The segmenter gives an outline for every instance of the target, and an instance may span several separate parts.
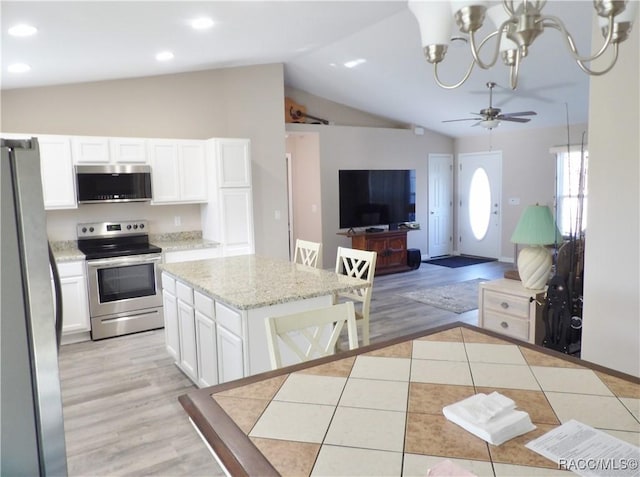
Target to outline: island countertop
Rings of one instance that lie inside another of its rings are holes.
[[[162,270],[207,295],[240,310],[259,308],[292,301],[328,295],[337,292],[369,286],[365,280],[339,275],[332,271],[317,269],[283,260],[254,255],[237,256],[186,262],[164,264],[160,266]]]

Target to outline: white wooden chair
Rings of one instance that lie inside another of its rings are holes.
[[[358,347],[357,329],[353,302],[346,302],[341,304],[308,310],[281,316],[267,317],[265,321],[270,359],[272,368],[276,369],[282,367],[281,345],[285,345],[296,354],[302,362],[333,354],[336,348],[336,343],[346,322],[347,326],[350,350]]]
[[[342,292],[334,294],[334,305],[345,299],[354,301],[359,305],[356,309],[356,320],[362,320],[362,339],[363,345],[369,345],[369,324],[370,306],[373,288],[373,281],[375,272],[377,253],[373,251],[367,251],[342,247],[338,247],[335,272],[341,274],[366,280],[371,284],[368,287],[354,290],[350,292]]]
[[[293,262],[316,268],[320,268],[322,265],[322,244],[320,243],[313,242],[300,239],[296,239],[296,243]]]

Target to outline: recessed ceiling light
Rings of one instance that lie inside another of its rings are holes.
[[[210,18],[206,17],[201,17],[191,21],[191,24],[192,28],[199,30],[206,29],[211,27],[214,25],[214,21]]]
[[[37,33],[37,29],[31,25],[25,24],[18,24],[8,29],[8,33],[13,36],[20,37],[24,37],[33,35]]]
[[[365,63],[367,61],[364,59],[361,58],[349,61],[348,61],[342,64],[347,68],[353,68],[360,65],[361,64]]]
[[[8,66],[8,72],[13,73],[21,73],[28,72],[31,68],[28,64],[22,63],[16,63]]]
[[[156,54],[156,60],[161,61],[168,61],[173,59],[174,58],[174,54],[172,52],[168,51],[163,51]]]

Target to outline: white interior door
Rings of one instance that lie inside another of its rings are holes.
[[[501,235],[501,215],[502,155],[501,150],[481,153],[464,153],[459,155],[459,174],[458,178],[459,206],[458,224],[459,238],[458,249],[461,254],[495,258],[499,258]]]
[[[452,250],[453,226],[453,154],[429,154],[428,165],[429,182],[428,205],[429,214],[428,219],[428,236],[429,244],[428,249],[429,257],[435,257],[450,254]]]

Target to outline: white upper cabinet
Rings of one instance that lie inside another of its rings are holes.
[[[110,161],[109,146],[109,139],[105,137],[78,136],[72,138],[72,143],[74,163],[77,164],[108,164]]]
[[[153,204],[182,203],[202,203],[207,201],[207,168],[204,141],[188,140],[149,140],[149,153],[152,170],[152,186]]]
[[[148,164],[147,147],[147,143],[146,139],[140,138],[123,138],[119,137],[115,138],[103,137],[77,136],[72,138],[74,163],[79,165],[102,164]]]
[[[109,142],[110,146],[110,154],[112,162],[120,164],[128,163],[135,164],[148,164],[147,146],[147,142],[145,139],[137,138],[110,138]]]
[[[233,139],[225,138],[223,139],[216,139],[216,151],[218,175],[218,186],[222,188],[233,187],[252,187],[251,171],[250,142],[246,139]]]
[[[77,208],[76,188],[74,167],[72,159],[70,139],[65,136],[37,136],[40,150],[40,160],[44,205],[45,209],[64,209]]]

